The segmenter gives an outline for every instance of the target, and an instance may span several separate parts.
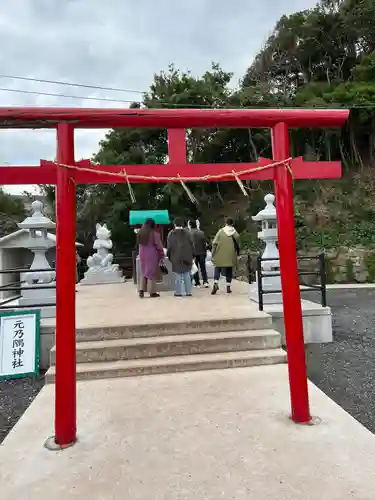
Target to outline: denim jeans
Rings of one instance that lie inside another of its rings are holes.
[[[174,273],[175,283],[175,294],[178,295],[182,295],[182,290],[184,284],[184,286],[186,295],[191,295],[192,293],[192,283],[191,274],[188,272],[184,273]]]
[[[215,282],[219,282],[221,274],[223,274],[226,278],[226,280],[227,284],[231,284],[233,277],[233,268],[231,267],[226,267],[222,268],[218,267],[215,267],[214,274],[214,280]]]

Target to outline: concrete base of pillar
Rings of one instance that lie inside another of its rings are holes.
[[[330,307],[323,307],[319,304],[311,301],[302,299],[301,301],[305,344],[312,343],[323,343],[332,342],[333,338],[332,333],[332,316]],[[273,327],[281,333],[283,345],[285,345],[284,320],[282,298],[282,293],[272,293],[263,295],[263,310],[272,316]],[[258,296],[258,290],[257,283],[250,283],[249,292],[250,299],[254,302],[259,303]]]
[[[282,304],[282,294],[280,293],[268,293],[263,295],[263,304]],[[258,284],[255,282],[250,284],[250,292],[249,292],[251,300],[257,303],[259,303],[258,296]],[[265,285],[264,289],[266,292],[267,288]],[[271,290],[275,288],[273,287],[272,286]]]
[[[319,304],[306,300],[301,300],[302,309],[304,336],[305,344],[312,343],[327,343],[333,341],[332,328],[332,315],[330,307],[323,307]],[[273,327],[282,334],[282,342],[285,346],[285,334],[283,308],[282,304],[264,304],[264,311],[272,316]]]

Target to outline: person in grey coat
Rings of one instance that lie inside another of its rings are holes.
[[[194,256],[194,252],[193,243],[189,233],[183,226],[181,220],[176,220],[174,229],[169,233],[167,241],[167,255],[172,265],[172,270],[174,274],[175,282],[175,297],[182,297],[182,289],[184,285],[186,296],[192,296],[192,285],[191,272]]]
[[[199,270],[200,269],[202,277],[204,287],[209,288],[206,266],[207,246],[207,242],[205,234],[201,229],[197,228],[197,222],[193,219],[190,223],[190,232],[194,247],[195,262],[198,270],[193,277],[196,287],[200,287],[200,283]]]

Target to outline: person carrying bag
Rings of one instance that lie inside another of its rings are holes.
[[[176,220],[174,229],[169,233],[167,243],[167,255],[171,263],[175,281],[175,296],[180,298],[183,294],[183,288],[186,296],[192,296],[192,281],[191,272],[193,264],[194,252],[193,243],[188,230],[184,228],[180,220]]]

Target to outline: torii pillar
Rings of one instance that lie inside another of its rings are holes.
[[[55,438],[56,444],[62,447],[73,444],[76,440],[76,331],[75,327],[76,259],[75,236],[76,226],[76,192],[74,178],[74,171],[64,168],[57,168],[56,195],[56,217],[57,221],[56,234],[56,265],[58,272],[56,283],[56,294],[58,299],[64,298],[63,303],[58,303],[56,309],[56,366],[65,367],[56,371],[55,410]],[[57,162],[61,164],[74,165],[74,129],[72,125],[66,122],[57,124]],[[70,394],[67,398],[65,394]]]
[[[309,405],[297,260],[291,170],[295,179],[337,178],[341,176],[341,162],[304,162],[302,158],[292,158],[287,166],[280,163],[290,158],[288,127],[341,127],[348,118],[349,110],[286,109],[119,109],[36,108],[0,108],[0,128],[57,128],[57,162],[41,161],[40,166],[0,167],[0,184],[55,184],[57,188],[56,206],[57,212],[57,283],[55,429],[54,444],[63,448],[76,442],[76,379],[75,310],[75,184],[91,184],[121,182],[180,182],[182,177],[187,182],[208,181],[212,180],[233,181],[235,171],[242,180],[274,180],[277,207],[279,250],[291,400],[292,420],[298,423],[308,423],[311,419]],[[154,165],[91,165],[90,161],[74,162],[74,128],[123,128],[127,127],[140,128],[165,128],[169,130],[169,163]],[[274,164],[270,165],[269,160],[261,159],[255,164],[247,163],[193,164],[187,163],[185,133],[186,128],[250,128],[271,128]],[[126,167],[127,177],[122,174]]]
[[[304,344],[303,324],[298,269],[298,263],[296,253],[296,237],[294,213],[292,175],[290,171],[285,168],[276,168],[274,176],[274,184],[277,212],[278,246],[280,257],[280,268],[286,342],[288,355],[290,391],[292,418],[295,422],[306,423],[311,420],[309,405],[306,364]],[[282,122],[275,125],[272,129],[272,140],[273,160],[278,161],[285,160],[290,157],[290,143],[288,126]]]

